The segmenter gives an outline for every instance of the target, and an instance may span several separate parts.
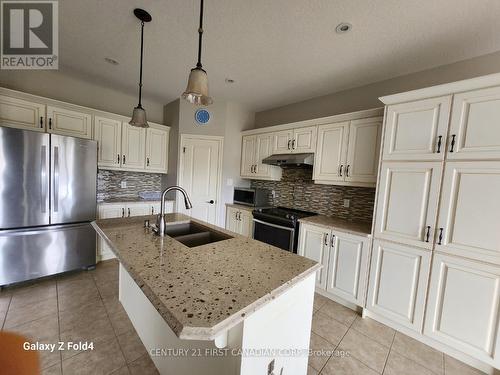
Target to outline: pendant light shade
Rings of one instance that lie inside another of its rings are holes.
[[[208,77],[206,72],[202,67],[201,59],[202,47],[203,21],[203,16],[204,0],[200,0],[200,17],[198,33],[199,33],[198,60],[195,68],[191,69],[186,90],[182,95],[182,97],[191,103],[198,105],[208,105],[213,103],[213,99],[209,96],[208,85]]]
[[[150,22],[152,19],[151,15],[146,11],[142,9],[137,8],[133,10],[135,15],[141,22],[141,40],[140,63],[140,71],[139,94],[139,101],[138,105],[134,108],[131,120],[130,120],[129,124],[136,127],[145,128],[149,127],[147,120],[146,113],[142,106],[141,102],[142,96],[142,86],[143,64],[143,57],[144,35],[144,22]]]

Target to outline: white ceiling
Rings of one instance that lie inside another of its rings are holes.
[[[244,103],[256,110],[262,110],[489,53],[500,50],[500,0],[206,0],[205,5],[203,64],[209,75],[211,95]],[[131,11],[136,7],[142,7],[152,13],[153,21],[146,25],[144,91],[151,98],[166,103],[178,97],[184,90],[189,69],[195,65],[199,0],[61,0],[60,5],[60,65],[66,70],[77,71],[86,77],[124,91],[133,92],[137,90],[139,55],[139,23]],[[352,23],[353,29],[349,34],[335,34],[335,25],[344,21]],[[120,65],[113,66],[103,61],[106,56],[120,61]],[[237,82],[232,85],[225,84],[226,76]]]

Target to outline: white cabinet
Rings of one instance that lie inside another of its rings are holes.
[[[476,161],[472,162],[448,162],[445,167],[438,223],[438,231],[436,237],[436,250],[466,257],[500,264],[500,161]]]
[[[48,132],[51,133],[82,138],[91,139],[92,137],[92,115],[89,113],[79,111],[65,108],[52,106],[47,106],[47,110]]]
[[[145,139],[146,129],[132,126],[124,122],[122,124],[122,158],[121,165],[122,169],[131,170],[145,170]]]
[[[445,152],[446,138],[448,126],[451,103],[451,96],[437,97],[439,98],[426,99],[400,104],[390,105],[387,107],[383,154],[383,160],[442,160]]]
[[[500,329],[499,325],[500,271],[500,267],[442,254],[434,254],[424,333],[428,336],[438,341],[481,360],[497,368],[500,366]]]
[[[447,159],[500,159],[500,87],[489,88],[461,93],[455,95],[453,101],[453,109],[451,120],[449,134]]]
[[[44,132],[45,130],[46,109],[44,104],[34,102],[17,98],[1,95],[0,96],[0,126],[4,126],[30,130]]]
[[[374,240],[373,244],[367,304],[367,308],[372,311],[388,318],[408,328],[421,332],[423,319],[427,284],[430,264],[431,252],[406,246]]]
[[[358,186],[374,186],[377,178],[382,118],[377,117],[323,125],[318,127],[318,139],[313,174],[313,178],[316,183],[327,183]]]
[[[121,131],[122,125],[121,121],[115,119],[107,118],[100,116],[95,116],[94,120],[95,122],[94,138],[98,143],[98,167],[119,167],[121,164]]]
[[[349,131],[349,137],[345,175],[345,181],[354,183],[358,182],[376,184],[379,163],[380,143],[381,139],[382,117],[377,118],[373,118],[354,120],[350,122]]]
[[[298,250],[298,254],[305,257],[314,260],[324,266],[316,272],[316,286],[326,291],[328,265],[329,249],[329,239],[330,231],[324,228],[302,223],[300,227]]]
[[[375,226],[375,237],[417,246],[432,250],[434,236],[442,168],[442,163],[438,162],[383,162],[381,169]]]
[[[272,154],[272,147],[273,133],[263,133],[265,134],[251,135],[242,137],[242,148],[240,173],[241,177],[246,178],[270,180],[279,180],[281,177],[281,168],[264,164],[261,161]]]
[[[251,212],[243,209],[239,209],[235,207],[228,206],[226,209],[226,229],[250,238],[253,236],[253,216]]]
[[[304,127],[288,130],[281,131],[274,133],[273,150],[272,150],[274,154],[299,153],[314,153],[316,148],[317,126],[311,126],[307,127]]]
[[[313,170],[313,178],[316,182],[323,181],[335,182],[344,181],[344,168],[346,164],[347,150],[349,130],[349,122],[343,122],[339,123],[318,126],[318,139],[314,165]]]
[[[150,127],[146,129],[146,161],[145,170],[153,172],[164,173],[168,173],[168,161],[169,139],[169,134],[170,128],[165,126],[149,123]]]
[[[348,301],[360,306],[364,305],[366,286],[368,271],[369,247],[369,238],[352,235],[336,231],[330,232],[330,244],[331,246],[329,260],[326,290]]]

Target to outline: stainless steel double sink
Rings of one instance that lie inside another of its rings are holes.
[[[173,238],[177,241],[189,247],[194,247],[225,240],[233,238],[233,237],[224,233],[217,231],[194,222],[191,221],[187,223],[171,224],[166,225],[165,234]]]

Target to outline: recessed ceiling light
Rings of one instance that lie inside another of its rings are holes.
[[[119,65],[119,62],[117,60],[107,57],[105,57],[104,60],[108,63],[112,65]]]
[[[343,22],[336,26],[336,32],[340,34],[350,32],[352,28],[352,25],[349,23]]]
[[[235,83],[235,80],[230,78],[226,78],[225,81],[226,83],[231,84]]]

